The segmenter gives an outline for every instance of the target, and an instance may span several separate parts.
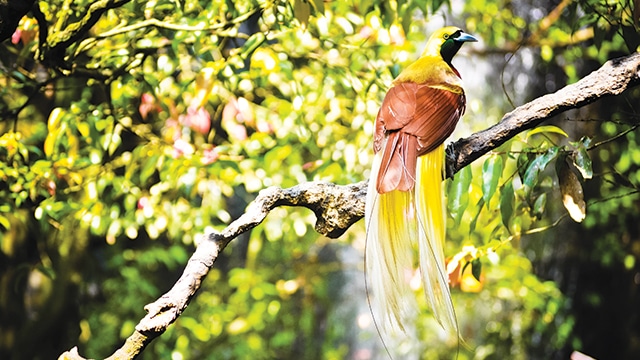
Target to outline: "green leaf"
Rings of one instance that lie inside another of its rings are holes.
[[[482,264],[480,260],[480,258],[476,258],[471,262],[472,270],[472,274],[476,280],[480,281],[480,279],[482,268]]]
[[[430,5],[430,7],[431,13],[435,13],[443,4],[447,4],[447,6],[450,6],[450,1],[448,0],[431,0]]]
[[[519,175],[521,179],[523,179],[527,169],[528,169],[531,163],[535,158],[535,154],[534,154],[530,152],[526,151],[518,154],[517,159],[516,158],[517,163],[518,175]]]
[[[249,38],[243,46],[242,57],[244,59],[248,58],[255,50],[265,42],[266,38],[265,33],[259,32],[250,36]],[[306,6],[309,7],[308,3]]]
[[[502,157],[496,155],[492,155],[486,160],[483,165],[483,177],[482,175],[483,182],[482,186],[484,203],[488,208],[491,198],[493,197],[498,186],[498,183],[503,170],[503,162]]]
[[[312,6],[308,1],[304,0],[294,0],[294,16],[299,22],[305,26],[308,26],[309,18],[311,14]]]
[[[449,211],[456,223],[459,223],[461,218],[469,203],[469,193],[472,177],[471,167],[466,166],[454,176],[449,192]]]
[[[482,213],[482,209],[485,203],[484,199],[482,198],[481,197],[477,204],[475,214],[473,214],[472,219],[469,226],[469,232],[470,234],[474,232],[476,227],[477,221],[479,217],[480,213]]]
[[[155,173],[157,167],[159,156],[158,154],[154,154],[144,161],[144,162],[141,169],[140,170],[140,179],[141,183],[146,183],[149,178]]]
[[[543,193],[537,197],[534,203],[533,208],[533,214],[539,219],[541,219],[545,209],[546,205],[547,195],[546,193]]]
[[[315,16],[319,16],[323,15],[325,11],[324,2],[323,0],[311,0],[310,3],[314,11],[313,13]]]
[[[502,188],[500,194],[501,195],[500,202],[500,209],[502,222],[507,229],[509,229],[510,220],[513,214],[515,200],[515,196],[512,181],[508,181]]]
[[[559,152],[559,147],[550,147],[546,153],[542,155],[535,158],[529,165],[526,171],[522,180],[524,186],[525,192],[527,196],[537,183],[541,173],[546,167],[550,162],[556,158]]]
[[[590,179],[593,177],[593,173],[592,162],[587,150],[588,147],[591,141],[589,138],[583,137],[580,142],[573,144],[578,147],[571,155],[572,161],[574,165],[578,170],[584,179]]]
[[[398,16],[397,11],[397,3],[393,3],[385,0],[379,8],[382,22],[384,28],[388,29],[396,20]]]

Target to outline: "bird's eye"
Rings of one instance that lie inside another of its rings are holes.
[[[448,34],[444,34],[444,38],[445,40],[449,39],[450,35]]]

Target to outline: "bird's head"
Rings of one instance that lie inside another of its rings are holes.
[[[431,36],[428,41],[424,51],[423,56],[441,56],[444,61],[450,64],[453,57],[458,51],[464,42],[474,42],[479,41],[474,37],[464,32],[460,29],[454,26],[448,26],[435,31]]]

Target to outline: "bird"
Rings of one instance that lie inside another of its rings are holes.
[[[365,206],[366,240],[365,259],[366,281],[373,320],[380,335],[397,334],[407,333],[407,323],[416,318],[417,304],[409,283],[418,262],[425,295],[434,317],[444,330],[460,338],[458,324],[451,296],[445,264],[444,247],[446,225],[443,187],[444,173],[444,142],[451,134],[465,110],[466,100],[459,71],[452,65],[452,59],[464,43],[478,41],[475,37],[454,26],[447,26],[434,32],[428,40],[421,56],[402,71],[394,80],[383,100],[375,121],[373,140],[374,154]]]

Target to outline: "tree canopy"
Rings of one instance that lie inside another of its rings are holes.
[[[364,225],[361,220],[372,151],[373,121],[391,79],[416,58],[431,30],[448,23],[458,25],[482,40],[453,59],[465,82],[468,108],[447,150],[448,239],[446,250],[454,300],[467,348],[443,340],[426,307],[417,322],[420,343],[406,350],[408,358],[566,358],[575,350],[597,358],[631,359],[639,357],[640,228],[638,224],[640,153],[636,146],[640,114],[640,8],[632,1],[571,0],[530,2],[495,0],[441,1],[308,1],[99,0],[11,1],[0,2],[0,234],[0,357],[15,359],[76,358],[365,359],[386,357],[369,316],[363,280]]]

